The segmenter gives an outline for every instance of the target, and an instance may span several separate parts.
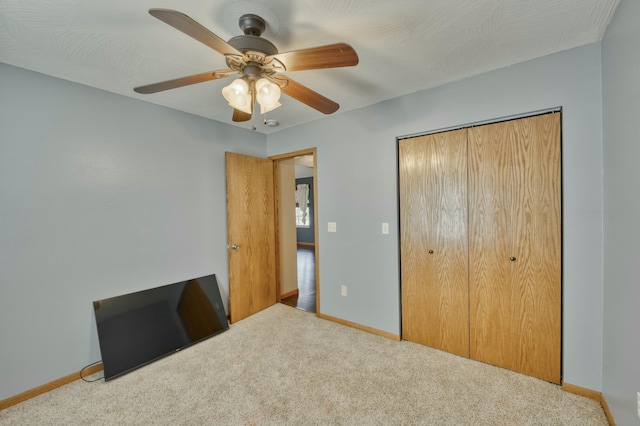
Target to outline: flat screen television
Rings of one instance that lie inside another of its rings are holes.
[[[159,287],[95,301],[93,303],[105,381],[115,378],[151,362],[229,329],[215,274]]]

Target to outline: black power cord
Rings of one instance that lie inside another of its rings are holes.
[[[101,360],[96,362],[95,362],[86,366],[80,370],[80,377],[83,381],[91,383],[91,382],[95,382],[103,379],[105,377],[100,377],[96,379],[90,380],[85,379],[85,377],[83,377],[83,372],[88,368],[98,364],[102,362]]]

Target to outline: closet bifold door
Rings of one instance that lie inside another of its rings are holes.
[[[471,128],[468,133],[469,195],[469,260],[470,358],[509,369],[555,383],[561,383],[561,233],[560,113],[551,113],[542,115]]]
[[[469,357],[468,241],[467,228],[467,144],[466,129],[401,140],[399,146],[400,249],[401,255],[402,305],[402,335],[404,339],[463,356]]]

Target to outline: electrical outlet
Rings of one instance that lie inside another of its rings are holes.
[[[328,222],[328,232],[337,232],[336,222]]]
[[[637,414],[640,419],[640,392],[637,392]]]
[[[389,223],[382,223],[382,234],[389,234]]]
[[[342,285],[341,288],[341,296],[343,297],[347,297],[348,295],[347,287],[346,285]]]

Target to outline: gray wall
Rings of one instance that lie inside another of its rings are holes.
[[[618,424],[623,425],[638,424],[636,409],[636,392],[640,391],[640,193],[640,129],[638,122],[640,106],[640,4],[637,0],[622,0],[602,44],[604,156],[604,323],[605,330],[603,346],[603,392]]]
[[[212,273],[217,273],[225,305],[228,294],[224,150],[264,157],[266,139],[263,135],[24,70],[0,63],[0,345],[0,400],[75,372],[85,365],[100,359],[91,301]]]
[[[277,133],[268,136],[269,156],[317,146],[318,227],[321,312],[330,315],[395,334],[400,333],[399,272],[397,222],[396,137],[554,107],[563,106],[563,247],[564,251],[563,288],[563,368],[565,382],[600,391],[602,386],[602,258],[603,206],[602,171],[602,113],[600,44],[594,44],[487,73],[437,88],[417,93]],[[392,227],[390,235],[381,234],[381,222],[390,222]],[[327,222],[337,222],[337,233],[327,233]],[[340,297],[340,285],[348,285],[348,297]]]

